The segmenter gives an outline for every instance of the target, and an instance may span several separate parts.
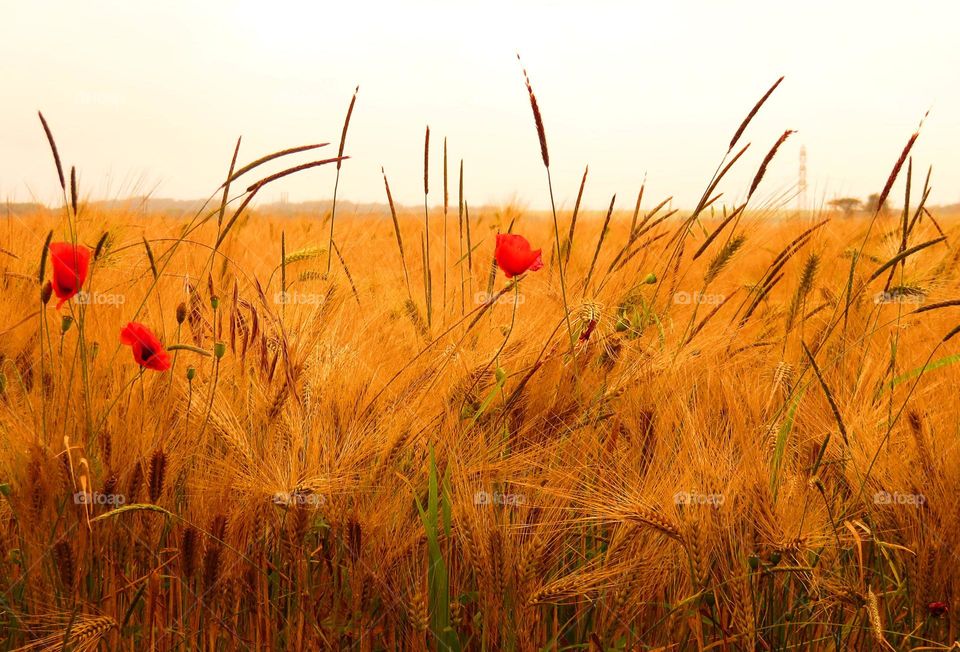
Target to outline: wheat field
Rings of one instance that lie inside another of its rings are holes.
[[[696,209],[673,211],[665,200],[645,197],[636,210],[529,212],[509,207],[470,209],[456,171],[423,181],[432,198],[426,210],[392,205],[389,214],[271,214],[250,201],[262,187],[312,164],[290,163],[275,175],[260,166],[314,155],[307,147],[245,165],[241,154],[204,209],[183,218],[86,204],[48,129],[64,206],[8,217],[0,226],[0,493],[0,647],[9,650],[417,650],[948,649],[958,636],[959,406],[953,398],[960,379],[957,221],[926,207],[926,185],[910,159],[911,136],[881,196],[901,206],[847,217],[820,211],[796,212],[750,200],[789,130],[768,152],[740,204],[717,198],[728,164],[740,166],[741,138],[766,97],[747,115]],[[91,255],[80,289],[58,307],[60,290],[47,285],[60,264],[50,242],[83,246]],[[496,242],[507,233],[521,235],[542,252],[543,266],[506,277]],[[129,321],[145,325],[160,341],[141,350],[120,334]],[[528,81],[542,161],[549,176],[549,151],[538,107]],[[316,161],[346,174],[344,124],[339,153]],[[170,365],[140,364],[163,352]]]

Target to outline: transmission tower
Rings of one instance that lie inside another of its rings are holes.
[[[798,189],[797,201],[799,210],[803,211],[807,210],[807,154],[805,146],[801,146],[799,153]]]

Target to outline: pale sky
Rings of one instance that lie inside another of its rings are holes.
[[[744,136],[753,143],[739,174],[724,186],[730,201],[742,197],[760,160],[784,128],[798,129],[769,170],[760,194],[769,197],[796,184],[799,146],[807,146],[810,200],[878,192],[905,142],[927,109],[932,110],[914,150],[916,168],[934,164],[932,204],[960,202],[960,4],[953,2],[861,2],[806,0],[794,2],[573,2],[549,1],[420,2],[30,1],[5,1],[0,31],[0,200],[55,202],[59,196],[56,175],[36,112],[42,109],[56,135],[65,164],[77,166],[84,194],[98,199],[153,191],[156,197],[199,198],[208,196],[224,178],[236,137],[243,135],[241,162],[292,145],[328,141],[327,155],[335,155],[343,117],[356,84],[360,91],[348,138],[339,197],[356,201],[385,201],[380,166],[385,166],[398,202],[422,203],[423,131],[432,127],[432,202],[440,201],[441,143],[448,136],[452,169],[465,158],[467,199],[474,205],[514,201],[529,209],[549,206],[539,149],[516,52],[528,68],[544,116],[558,203],[570,208],[585,164],[591,165],[585,205],[604,208],[615,191],[621,208],[631,208],[646,173],[648,206],[671,194],[677,207],[695,204],[742,117],[780,74],[787,78]],[[329,198],[333,190],[333,167],[286,179],[263,196],[275,201],[283,191],[294,201]]]

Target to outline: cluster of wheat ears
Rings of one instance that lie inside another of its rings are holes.
[[[904,207],[839,221],[817,213],[791,215],[753,198],[788,131],[763,156],[748,193],[731,205],[720,190],[730,168],[747,161],[749,125],[776,89],[779,79],[742,121],[694,210],[642,209],[643,188],[632,212],[580,213],[586,170],[572,212],[556,210],[544,122],[527,78],[552,211],[548,216],[468,207],[462,162],[450,175],[443,141],[442,202],[431,194],[430,133],[424,138],[424,210],[396,208],[384,174],[392,220],[373,215],[269,216],[250,204],[262,187],[320,165],[348,173],[344,152],[353,96],[335,156],[262,173],[321,144],[284,150],[241,165],[238,142],[224,183],[191,219],[100,209],[81,200],[75,172],[65,173],[51,130],[41,116],[63,192],[63,207],[5,219],[0,250],[0,648],[28,650],[607,649],[945,649],[957,638],[960,612],[958,406],[950,397],[960,378],[957,227],[926,209],[931,175],[918,194],[912,168],[913,133],[882,188],[881,207],[896,185]],[[43,289],[49,276],[48,245],[52,238],[88,246],[92,254],[83,293],[56,309]],[[544,268],[506,280],[494,258],[495,234],[511,232],[543,248]],[[140,368],[117,337],[129,321],[149,323],[173,359],[167,372]]]

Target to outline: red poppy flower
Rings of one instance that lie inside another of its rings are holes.
[[[64,302],[77,295],[86,279],[89,265],[90,251],[85,247],[65,242],[58,242],[49,244],[49,249],[53,270],[52,289],[60,300],[57,305],[58,310]]]
[[[523,236],[511,234],[497,234],[496,239],[495,257],[497,264],[504,272],[508,279],[528,271],[537,271],[543,267],[541,255],[541,250],[532,250],[529,242]]]
[[[121,330],[120,339],[122,344],[131,346],[134,358],[140,366],[158,371],[164,371],[170,368],[171,364],[169,355],[156,335],[145,325],[135,322],[130,322]]]

